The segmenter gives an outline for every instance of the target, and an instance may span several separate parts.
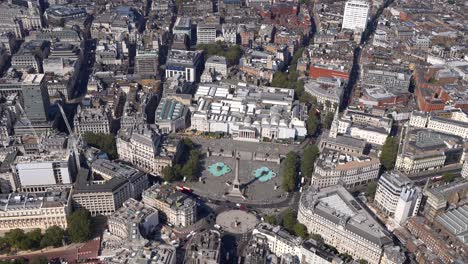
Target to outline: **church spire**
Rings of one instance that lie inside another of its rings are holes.
[[[336,107],[336,109],[333,121],[331,125],[331,127],[329,133],[329,137],[332,138],[336,138],[338,134],[339,118],[339,107]]]

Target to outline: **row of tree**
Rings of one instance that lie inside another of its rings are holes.
[[[283,190],[287,192],[291,192],[294,191],[297,181],[299,158],[298,154],[294,152],[289,152],[286,156],[285,160],[283,162],[283,180],[282,184]]]
[[[24,250],[37,250],[49,247],[61,247],[64,243],[64,238],[67,236],[73,242],[77,243],[87,241],[91,236],[91,218],[89,212],[83,209],[79,209],[70,215],[68,219],[68,227],[66,231],[57,226],[52,226],[46,229],[44,233],[42,233],[41,229],[34,229],[26,233],[23,229],[13,229],[5,233],[4,237],[0,237],[0,253],[10,253],[11,251]]]
[[[186,138],[182,141],[181,150],[181,156],[178,161],[174,166],[167,166],[163,169],[161,173],[165,181],[171,182],[175,181],[179,181],[185,178],[190,181],[195,179],[199,175],[201,168],[200,163],[201,157],[201,153],[190,139]]]
[[[295,152],[289,152],[283,162],[282,172],[283,176],[283,180],[282,185],[284,191],[288,192],[292,192],[297,184],[299,179],[298,175],[299,169],[304,177],[311,177],[314,167],[315,160],[316,160],[320,153],[319,148],[315,145],[310,145],[305,148],[303,153],[302,158]]]
[[[57,226],[52,226],[47,229],[42,233],[41,229],[35,229],[30,231],[26,233],[23,229],[13,229],[5,233],[4,237],[0,238],[0,249],[2,253],[8,253],[14,250],[36,250],[48,247],[59,247],[63,245],[63,240],[65,233],[63,229]]]

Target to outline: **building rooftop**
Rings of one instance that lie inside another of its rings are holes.
[[[118,174],[111,174],[110,179],[108,175],[99,174],[98,170],[97,173],[90,173],[90,170],[86,169],[81,169],[78,173],[74,188],[74,193],[81,193],[104,192],[112,192],[116,190],[128,182],[141,177],[143,173],[134,169],[130,170],[126,169],[120,170],[117,169]],[[108,166],[111,168],[102,168],[107,172],[112,172],[112,166]],[[126,174],[127,171],[132,171],[132,174]],[[100,162],[100,158],[93,163]],[[92,170],[95,172],[95,169]]]
[[[227,64],[226,58],[222,56],[210,56],[206,61],[207,65],[208,63],[219,64],[223,64],[223,65]]]
[[[166,203],[173,209],[178,209],[182,210],[192,208],[196,205],[196,202],[190,197],[186,194],[179,191],[168,185],[163,185],[155,184],[143,192],[143,196],[153,199],[157,199]]]
[[[419,157],[426,157],[433,156],[442,155],[446,150],[451,149],[463,148],[465,143],[461,137],[457,136],[434,131],[429,129],[416,129],[408,131],[402,147],[400,147],[399,152],[406,156]]]
[[[381,163],[377,158],[373,158],[369,156],[363,155],[353,155],[346,153],[326,148],[324,148],[321,153],[317,161],[317,165],[324,169],[349,170],[374,164]]]
[[[104,159],[96,159],[91,165],[92,172],[95,173],[100,174],[104,179],[108,180],[114,177],[129,178],[133,177],[136,174],[140,174],[140,171],[130,166],[124,164],[111,161]]]
[[[44,208],[61,207],[68,206],[68,202],[69,198],[70,190],[69,188],[50,188],[46,192],[32,193],[20,193],[0,194],[0,213],[3,212],[21,210],[34,210]]]
[[[380,180],[381,181],[385,180],[385,181],[390,183],[394,186],[402,187],[403,186],[407,184],[412,182],[406,175],[400,172],[396,171],[388,171],[381,175]]]
[[[364,209],[360,205],[355,199],[343,186],[337,185],[318,190],[318,189],[312,187],[302,194],[300,202],[303,207],[324,218],[331,222],[342,226],[345,230],[381,246],[391,243],[391,239],[388,234],[388,231],[383,227]]]
[[[210,230],[203,232],[196,235],[191,239],[190,243],[187,247],[184,263],[189,264],[193,264],[211,262],[217,262],[220,260],[221,246],[221,235],[218,231],[214,230]]]
[[[167,64],[179,64],[177,63],[185,64],[189,64],[191,65],[196,62],[202,53],[201,51],[193,51],[179,50],[171,49],[167,57]]]
[[[447,229],[450,233],[456,237],[463,243],[468,246],[468,205],[464,205],[455,209],[449,210],[441,215],[436,217],[435,221],[439,223]]]
[[[160,102],[156,110],[156,120],[175,120],[186,116],[188,110],[185,106],[185,105],[173,99],[167,99],[163,98]]]
[[[27,74],[24,80],[23,79],[23,84],[32,85],[34,85],[41,84],[43,79],[44,79],[45,75],[46,74]]]

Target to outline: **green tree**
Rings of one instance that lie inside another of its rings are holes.
[[[12,247],[21,249],[22,243],[22,241],[26,240],[27,238],[25,233],[24,230],[20,229],[16,228],[18,229],[13,229],[5,233],[4,238],[7,243]]]
[[[359,259],[359,264],[368,264],[368,261],[363,259]]]
[[[283,184],[282,186],[284,191],[289,192],[293,191],[296,185],[297,177],[298,162],[299,158],[296,152],[289,152],[286,156],[285,160],[282,162],[284,163],[283,168]]]
[[[36,257],[32,259],[29,263],[32,264],[47,264],[49,263],[47,258],[43,256],[39,256],[41,257]]]
[[[330,129],[334,119],[334,112],[327,112],[325,115],[325,116],[322,123],[324,128],[329,129]]]
[[[41,230],[42,229],[34,229],[26,234],[27,238],[29,241],[30,247],[28,248],[35,250],[36,250],[40,248],[40,244],[43,237]]]
[[[165,181],[170,182],[176,181],[180,180],[180,178],[178,174],[172,166],[167,166],[162,169],[161,173]]]
[[[398,152],[398,143],[396,138],[389,136],[386,140],[382,148],[382,150],[380,156],[380,161],[385,169],[386,170],[392,170],[394,167],[396,160]]]
[[[273,225],[277,225],[277,220],[276,216],[272,215],[268,215],[266,216],[265,217],[265,221],[270,224]]]
[[[94,133],[88,132],[84,134],[84,139],[86,143],[93,147],[98,148],[107,153],[110,159],[114,159],[118,158],[118,155],[116,145],[116,141],[114,136],[110,134],[98,133]]]
[[[294,233],[294,229],[297,222],[296,216],[296,212],[289,208],[283,213],[282,218],[282,224],[285,229],[292,233]]]
[[[40,243],[42,249],[43,248],[51,246],[54,247],[59,247],[63,245],[62,241],[65,234],[65,231],[61,228],[57,226],[50,226],[45,232],[43,238]]]
[[[284,72],[276,72],[273,77],[273,79],[271,83],[271,86],[275,87],[286,88],[289,86],[288,74]]]
[[[313,136],[317,133],[319,125],[319,122],[316,115],[315,110],[316,109],[313,109],[309,112],[308,117],[308,118],[306,122],[307,129],[307,133],[309,136]]]
[[[9,243],[8,243],[4,237],[0,237],[0,254],[6,254],[10,253],[11,249],[11,247]]]
[[[368,183],[366,191],[366,196],[372,199],[374,199],[377,187],[377,183],[375,181],[373,182]]]
[[[442,178],[445,183],[449,183],[454,181],[456,177],[457,176],[453,173],[446,173],[442,176],[444,177]]]
[[[318,145],[309,145],[304,151],[301,161],[301,171],[303,176],[306,177],[310,177],[312,174],[314,168],[314,164],[317,157],[319,156],[320,152],[317,146]]]
[[[230,66],[231,65],[235,65],[239,64],[239,61],[242,55],[242,50],[240,46],[236,45],[229,47],[228,51],[226,53],[226,59]]]
[[[237,65],[242,55],[242,49],[239,45],[235,45],[229,46],[225,43],[221,42],[216,42],[218,43],[205,44],[201,44],[197,45],[197,50],[203,50],[204,54],[205,54],[205,58],[208,58],[214,55],[226,57],[226,59],[229,65]]]
[[[189,159],[182,168],[181,171],[182,176],[186,177],[187,180],[192,180],[196,178],[200,171],[200,157],[201,155],[199,151],[193,148],[190,152]]]
[[[301,237],[301,238],[305,239],[309,236],[308,235],[307,229],[305,225],[300,223],[296,223],[294,227],[294,231],[295,235]]]
[[[67,232],[72,242],[78,243],[86,241],[90,239],[92,230],[91,229],[91,216],[89,212],[85,209],[81,208],[71,214],[68,219],[68,227]]]

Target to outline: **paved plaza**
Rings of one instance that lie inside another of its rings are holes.
[[[259,222],[257,218],[252,214],[245,211],[239,210],[229,210],[231,211],[226,211],[218,215],[216,219],[216,223],[221,226],[221,228],[225,231],[236,234],[243,234],[252,231]]]
[[[280,195],[285,195],[281,188],[282,179],[279,175],[280,165],[275,163],[268,162],[241,160],[239,162],[239,179],[243,188],[244,194],[248,200],[259,200],[267,202],[277,200],[281,198]],[[202,181],[190,183],[190,186],[194,189],[216,199],[224,199],[225,194],[229,191],[230,185],[234,179],[235,175],[235,158],[229,158],[214,156],[210,157],[207,157],[204,161],[205,166],[202,172]],[[266,182],[262,182],[257,178],[252,175],[252,172],[264,166],[275,172],[277,176]],[[206,168],[212,164],[213,164],[218,162],[222,162],[231,168],[231,172],[217,177],[211,174]],[[277,187],[275,191],[275,186]]]
[[[300,145],[288,144],[284,144],[261,142],[254,142],[238,141],[227,138],[215,139],[210,139],[199,137],[192,137],[191,140],[195,143],[201,146],[203,151],[206,151],[208,148],[216,150],[222,149],[225,151],[230,151],[234,150],[241,151],[245,151],[261,153],[267,153],[271,155],[278,154],[282,155],[286,155],[290,151],[294,151],[298,149]]]
[[[229,139],[208,139],[196,138],[192,141],[202,146],[202,151],[207,153],[209,148],[214,154],[205,158],[203,164],[201,181],[197,182],[188,183],[198,194],[216,199],[222,200],[229,199],[226,195],[235,176],[235,156],[230,153],[240,152],[239,169],[239,179],[242,186],[247,201],[252,201],[266,203],[275,202],[284,199],[286,195],[281,188],[282,180],[279,163],[272,161],[254,160],[254,155],[266,155],[273,158],[278,158],[284,156],[290,151],[298,148],[298,145],[292,145],[272,144],[252,142],[242,142]],[[210,166],[221,163],[229,167],[230,172],[220,175],[209,170]],[[266,168],[271,169],[270,177],[255,177],[255,171]],[[220,153],[227,154],[222,156]]]

